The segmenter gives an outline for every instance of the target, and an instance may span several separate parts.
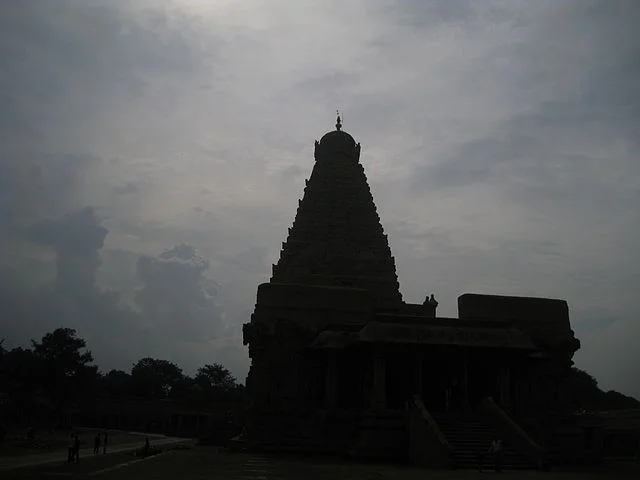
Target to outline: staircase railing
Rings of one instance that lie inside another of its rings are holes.
[[[410,459],[414,464],[425,467],[438,468],[449,468],[453,466],[453,449],[432,417],[427,410],[420,396],[414,394],[409,401],[409,415],[408,424]]]
[[[548,466],[548,458],[547,451],[539,445],[503,410],[499,407],[491,397],[487,397],[482,400],[480,407],[481,410],[487,418],[507,441],[508,441],[540,469],[546,469]]]

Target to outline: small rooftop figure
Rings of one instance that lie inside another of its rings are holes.
[[[342,127],[341,119],[339,111],[336,111],[337,115],[337,119],[336,128],[337,131],[340,131]]]
[[[434,296],[434,294],[431,294],[429,300],[429,302],[434,308],[437,307],[438,303]]]
[[[437,300],[435,300],[434,294],[430,294],[429,296],[428,294],[423,303],[423,305],[428,305],[434,308],[437,307],[438,303]]]

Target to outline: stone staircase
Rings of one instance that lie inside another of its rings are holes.
[[[487,452],[490,444],[493,439],[501,437],[490,424],[486,422],[479,413],[449,413],[445,414],[433,415],[434,419],[454,451],[454,463],[457,468],[477,468],[477,456],[480,451]],[[502,465],[505,470],[519,470],[536,469],[535,463],[522,454],[511,445],[503,439],[503,460]],[[493,461],[489,455],[485,455],[485,468],[493,468]]]

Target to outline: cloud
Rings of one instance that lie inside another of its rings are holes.
[[[127,183],[121,186],[114,187],[113,190],[116,193],[122,195],[138,193],[139,191],[139,187],[133,182],[127,182]]]
[[[0,219],[8,226],[7,233],[18,234],[18,230],[35,221],[52,216],[61,215],[67,210],[80,207],[78,196],[82,194],[86,174],[99,163],[99,159],[90,155],[80,155],[37,152],[32,149],[11,148],[12,142],[8,141],[0,163],[0,189]]]
[[[118,367],[126,369],[141,356],[150,355],[166,358],[165,346],[169,343],[177,349],[169,355],[171,360],[186,363],[185,370],[191,371],[208,361],[214,340],[222,341],[227,350],[239,347],[237,332],[226,332],[229,327],[222,322],[222,314],[215,300],[217,294],[216,283],[205,275],[209,265],[190,245],[181,244],[154,257],[123,251],[109,251],[108,256],[112,262],[119,261],[123,264],[118,273],[122,279],[126,265],[135,259],[137,279],[131,285],[141,285],[133,298],[135,310],[126,297],[127,289],[108,290],[97,285],[96,278],[101,262],[103,245],[109,232],[90,206],[58,218],[39,222],[28,230],[30,240],[50,248],[55,254],[56,275],[53,281],[38,288],[12,284],[8,280],[11,272],[1,271],[0,298],[4,299],[5,314],[14,321],[6,330],[12,344],[19,338],[38,337],[44,333],[60,326],[75,328],[87,340],[102,368]],[[227,338],[230,333],[237,338]]]
[[[1,295],[13,316],[30,319],[19,325],[21,338],[42,335],[46,326],[65,319],[86,329],[109,366],[150,351],[184,360],[187,371],[206,358],[232,362],[242,379],[249,362],[239,342],[239,326],[249,319],[258,284],[267,280],[313,165],[313,141],[333,128],[335,108],[344,110],[344,126],[362,145],[362,161],[395,256],[404,298],[421,302],[427,292],[436,292],[442,315],[456,315],[456,295],[468,291],[561,297],[569,300],[573,325],[584,346],[576,359],[605,386],[640,396],[634,338],[638,271],[639,131],[638,2],[471,0],[400,2],[395,0],[299,2],[281,0],[251,3],[181,1],[117,3],[58,1],[0,3],[0,222]],[[64,294],[56,285],[61,271],[67,271]],[[212,276],[217,281],[216,296],[206,293]],[[189,324],[172,324],[167,310]],[[168,283],[183,282],[168,294]]]
[[[170,338],[193,341],[199,339],[206,341],[213,339],[219,326],[219,310],[214,300],[217,293],[215,282],[203,275],[209,266],[207,261],[199,257],[192,246],[181,244],[154,257],[142,256],[138,261],[137,270],[139,278],[145,283],[136,296],[136,305],[145,317],[149,319],[154,329],[159,329]]]
[[[56,285],[60,291],[70,296],[74,297],[95,291],[96,285],[96,273],[101,264],[100,252],[109,231],[100,224],[91,206],[80,211],[67,215],[60,220],[42,221],[30,229],[30,236],[33,241],[50,247],[55,251],[57,272]]]
[[[5,328],[11,344],[31,338],[38,338],[47,332],[62,326],[74,328],[87,339],[98,358],[106,358],[115,363],[122,364],[117,358],[127,349],[135,346],[133,339],[139,331],[140,322],[134,312],[119,306],[119,297],[117,293],[100,288],[96,281],[96,275],[101,263],[101,253],[108,230],[102,225],[93,208],[86,207],[66,214],[62,217],[42,220],[26,230],[28,240],[49,249],[53,254],[55,276],[47,282],[37,285],[25,282],[9,285],[10,274],[7,270],[1,271],[0,295],[10,300],[4,305],[12,321]],[[22,244],[28,248],[30,244]]]

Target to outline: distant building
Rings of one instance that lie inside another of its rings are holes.
[[[361,456],[410,460],[428,466],[461,466],[475,464],[477,449],[486,449],[493,435],[505,438],[505,462],[520,466],[540,467],[549,461],[555,425],[541,426],[535,419],[563,411],[562,380],[572,366],[572,357],[580,345],[570,326],[567,302],[563,300],[466,294],[458,298],[459,319],[437,317],[437,299],[427,293],[423,304],[408,304],[402,300],[394,260],[360,161],[361,146],[342,127],[339,116],[336,128],[315,142],[315,164],[296,215],[269,282],[258,286],[256,307],[249,324],[244,325],[244,343],[249,345],[251,365],[246,388],[251,401],[247,421],[240,445],[255,449],[324,451]],[[581,436],[582,429],[575,427],[570,436]],[[564,445],[577,444],[564,438]]]

